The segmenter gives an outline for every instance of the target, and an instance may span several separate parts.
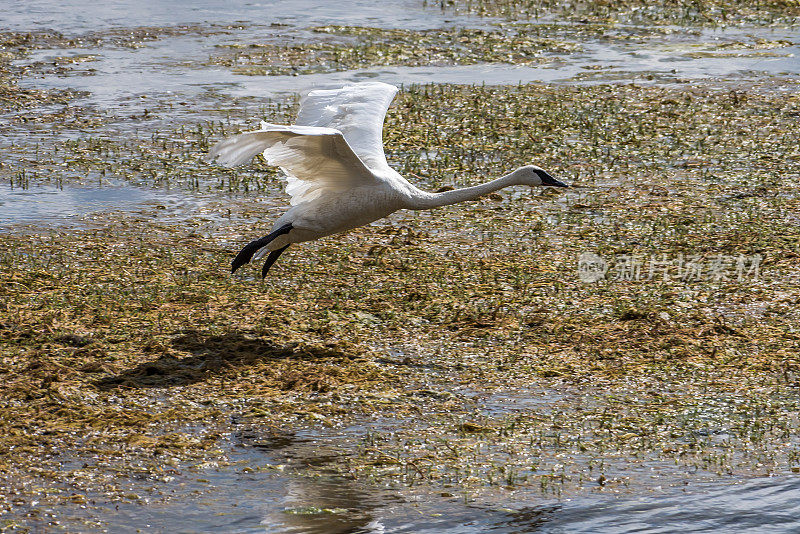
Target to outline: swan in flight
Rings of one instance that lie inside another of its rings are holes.
[[[400,209],[423,210],[471,200],[508,186],[517,185],[567,187],[539,167],[528,165],[481,185],[436,193],[425,192],[414,186],[388,165],[382,146],[382,130],[385,114],[398,89],[394,86],[379,82],[364,82],[330,90],[313,90],[301,99],[296,125],[279,125],[262,122],[260,130],[242,133],[220,141],[209,152],[219,163],[231,167],[245,163],[261,152],[269,165],[280,167],[286,177],[291,206],[274,224],[271,233],[246,245],[232,261],[232,272],[247,263],[267,255],[262,271],[263,278],[284,250],[291,245],[350,230],[382,218]]]

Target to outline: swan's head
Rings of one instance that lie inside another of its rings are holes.
[[[569,187],[569,186],[557,180],[544,170],[539,167],[531,165],[518,168],[514,173],[519,178],[521,185],[540,186]]]

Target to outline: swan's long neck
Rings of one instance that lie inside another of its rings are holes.
[[[488,182],[475,186],[469,187],[438,193],[431,193],[423,191],[417,189],[411,199],[409,209],[430,209],[476,199],[490,193],[509,186],[522,184],[519,177],[515,171],[509,174]]]

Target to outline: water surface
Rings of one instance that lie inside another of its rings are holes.
[[[101,211],[134,209],[149,201],[156,201],[158,197],[155,191],[132,186],[79,187],[69,186],[65,188],[55,186],[37,185],[25,188],[15,188],[3,183],[0,187],[0,228],[12,224],[19,223],[23,224],[34,223],[52,226],[66,223],[73,218]]]
[[[577,533],[671,533],[679,531],[696,532],[788,533],[800,530],[800,477],[761,478],[725,483],[698,483],[679,488],[655,486],[642,493],[616,492],[597,485],[596,489],[580,496],[562,499],[548,498],[529,490],[500,490],[477,497],[454,490],[433,492],[424,488],[397,488],[377,486],[333,476],[307,476],[293,466],[318,458],[313,452],[319,436],[294,439],[268,449],[239,445],[230,451],[232,466],[185,472],[173,478],[164,497],[145,504],[125,502],[98,503],[74,514],[71,519],[79,525],[91,517],[100,517],[110,532],[156,531],[253,533],[264,532],[280,534],[389,533],[473,534],[492,532],[503,534],[535,532],[546,534]]]

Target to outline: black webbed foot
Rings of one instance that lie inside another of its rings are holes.
[[[250,262],[253,256],[257,251],[265,246],[279,236],[287,233],[293,229],[292,223],[289,223],[261,238],[253,241],[247,245],[237,254],[232,263],[232,273],[235,273],[238,268],[245,264]],[[277,251],[273,251],[269,257],[271,257]],[[276,255],[272,262],[273,264],[277,256]],[[268,258],[267,262],[271,265]],[[284,247],[281,251],[285,249]]]
[[[270,252],[263,266],[262,271],[262,279],[265,278],[268,272],[271,267],[282,253],[290,246],[288,245],[281,248]]]

